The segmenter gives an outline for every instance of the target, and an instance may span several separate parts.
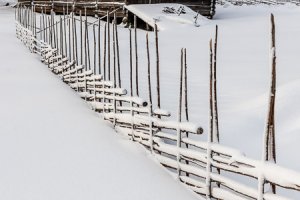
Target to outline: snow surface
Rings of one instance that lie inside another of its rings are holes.
[[[197,17],[197,13],[188,7],[181,4],[171,3],[164,3],[160,4],[136,4],[123,6],[131,12],[135,14],[144,21],[146,22],[153,27],[154,27],[155,22],[157,25],[159,30],[173,29],[178,28],[179,25],[194,26],[199,26],[204,24],[208,22],[207,18],[204,17],[200,15],[196,19],[193,17]],[[186,13],[179,14],[173,13],[165,13],[161,11],[163,11],[165,7],[173,8],[177,11],[181,6],[185,11]]]
[[[298,101],[300,97],[300,70],[298,66],[300,62],[299,56],[300,50],[300,26],[298,22],[300,18],[300,7],[294,5],[276,6],[259,5],[255,6],[234,6],[227,4],[223,6],[218,6],[214,19],[198,27],[187,24],[175,24],[159,32],[161,87],[161,108],[170,111],[174,120],[176,120],[179,91],[180,49],[186,47],[187,51],[190,121],[201,125],[204,129],[204,134],[196,139],[207,142],[209,96],[209,40],[214,37],[215,24],[219,24],[219,36],[217,74],[218,101],[219,107],[220,143],[244,152],[248,157],[261,160],[265,118],[266,118],[270,83],[270,14],[274,12],[276,27],[277,62],[277,91],[275,124],[276,128],[277,161],[280,166],[287,167],[299,172],[300,168],[299,146],[300,136],[300,107]],[[129,76],[128,41],[128,29],[120,29],[120,36],[122,83],[125,88],[129,88]],[[138,40],[140,88],[147,88],[147,65],[145,48],[145,31],[141,30],[138,33]],[[152,83],[155,83],[155,52],[154,33],[150,34],[151,63],[153,79]],[[299,200],[300,195],[296,192],[288,191],[288,196]],[[148,92],[140,89],[140,97],[147,99]],[[157,105],[156,98],[154,98],[153,107]],[[248,184],[257,187],[257,182]],[[155,84],[152,89],[156,95]]]
[[[12,8],[0,8],[0,55],[1,60],[0,75],[0,89],[3,95],[0,101],[0,158],[1,162],[0,169],[0,199],[11,200],[55,200],[59,199],[86,200],[100,199],[115,200],[127,199],[134,200],[150,200],[157,199],[168,200],[197,199],[193,193],[188,190],[175,180],[155,162],[151,158],[141,147],[117,135],[114,130],[105,123],[66,85],[48,70],[46,66],[41,63],[38,56],[30,53],[15,35],[14,13]]]
[[[18,1],[16,0],[0,0],[0,6],[4,6],[8,3],[10,4],[8,5],[13,5]]]
[[[223,7],[218,6],[215,18],[199,27],[188,24],[177,23],[159,32],[159,38],[161,65],[161,90],[162,108],[169,111],[173,114],[172,118],[176,119],[179,92],[180,48],[186,47],[188,55],[187,61],[188,65],[190,121],[199,123],[206,129],[203,135],[198,138],[202,141],[207,141],[208,107],[208,78],[209,62],[208,41],[214,34],[215,23],[219,25],[218,73],[218,97],[220,120],[220,138],[221,144],[241,150],[249,157],[261,160],[262,142],[267,107],[270,78],[269,59],[270,52],[269,17],[271,12],[275,14],[277,37],[278,86],[276,108],[276,132],[278,160],[278,164],[300,172],[300,159],[297,153],[300,149],[298,143],[300,139],[299,130],[300,132],[299,120],[300,106],[298,106],[300,72],[297,66],[299,62],[300,43],[299,32],[300,8],[294,5],[278,6],[244,6],[238,7],[227,4]],[[120,40],[122,79],[124,88],[129,88],[128,29],[119,29]],[[147,68],[145,48],[145,31],[139,29],[138,34],[139,67],[140,88],[147,88]],[[150,34],[151,60],[153,78],[155,75],[155,51],[153,34]],[[148,91],[142,89],[140,93],[142,98],[147,99]],[[288,191],[289,196],[299,200],[299,194]],[[251,185],[257,187],[257,181]],[[155,83],[154,77],[151,83]],[[154,109],[156,104],[154,99]]]

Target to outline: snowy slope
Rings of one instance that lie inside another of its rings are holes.
[[[0,169],[0,199],[11,200],[59,200],[92,200],[96,199],[119,200],[123,199],[138,200],[151,200],[156,199],[167,200],[198,199],[175,180],[146,154],[142,147],[124,139],[115,133],[113,129],[103,122],[70,88],[65,85],[42,64],[36,55],[30,53],[15,36],[14,13],[12,9],[0,8],[0,56],[1,60],[0,69],[0,89],[2,93],[0,101],[0,158],[1,162]]]

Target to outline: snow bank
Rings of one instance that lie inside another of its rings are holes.
[[[5,95],[0,100],[0,119],[1,123],[0,134],[0,199],[10,200],[23,199],[41,199],[45,200],[64,199],[81,200],[85,199],[92,200],[96,199],[119,200],[129,199],[134,200],[150,200],[157,199],[168,200],[197,199],[194,194],[184,188],[157,164],[153,162],[141,147],[121,138],[106,124],[68,87],[59,80],[41,63],[36,55],[30,53],[15,36],[14,13],[12,9],[0,8],[0,42],[3,48],[0,49],[1,60],[0,77],[0,89]]]

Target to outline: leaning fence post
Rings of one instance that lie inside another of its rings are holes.
[[[146,46],[147,54],[148,78],[148,83],[149,101],[149,134],[150,151],[153,152],[153,123],[152,119],[153,115],[152,98],[151,83],[151,70],[150,61],[149,46],[148,33],[146,33]]]
[[[160,72],[159,59],[159,55],[158,38],[158,30],[157,25],[156,23],[154,28],[155,34],[155,38],[156,54],[156,65],[157,81],[157,105],[160,110]],[[159,118],[161,117],[159,116],[158,116]]]
[[[135,39],[134,37],[135,53],[135,61],[136,77],[136,95],[139,96],[139,73],[138,66],[139,68],[138,63],[138,54],[137,39],[137,19],[135,14],[134,17],[134,35]]]
[[[215,142],[219,143],[219,128],[218,115],[217,98],[217,81],[216,72],[217,58],[217,54],[218,36],[218,27],[216,24],[215,39],[214,43],[213,60],[213,113],[214,111],[213,115],[214,119],[213,120],[214,131],[213,138],[213,142]]]
[[[270,56],[271,62],[270,61],[271,69],[271,74],[270,93],[269,97],[267,117],[265,127],[265,131],[263,141],[263,162],[267,161],[276,163],[275,129],[275,109],[276,87],[276,54],[275,31],[275,23],[274,16],[272,13],[270,18],[271,24],[271,39]],[[258,200],[263,200],[264,188],[266,180],[265,179],[263,174],[261,174],[259,180],[259,195]],[[273,195],[274,194],[276,194],[276,187],[274,184],[270,183]]]
[[[207,189],[206,194],[206,198],[209,199],[211,198],[212,190],[212,183],[210,175],[212,171],[211,161],[212,155],[211,148],[211,144],[213,141],[213,56],[212,45],[212,41],[211,39],[209,43],[210,51],[210,71],[209,75],[210,77],[210,81],[209,86],[210,84],[209,101],[209,130],[208,134],[207,151],[207,157],[206,176],[206,185]]]
[[[177,146],[177,175],[179,180],[180,178],[181,173],[180,166],[181,157],[180,159],[181,138],[181,129],[180,124],[181,124],[182,106],[182,94],[183,86],[182,88],[183,82],[183,59],[184,49],[181,49],[181,58],[180,75],[180,80],[179,97],[179,103],[177,119],[178,118],[177,124]]]

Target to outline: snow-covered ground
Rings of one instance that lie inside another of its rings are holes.
[[[300,7],[292,5],[278,6],[268,6],[264,5],[254,6],[237,6],[225,5],[224,7],[218,6],[215,18],[199,28],[187,23],[179,23],[171,28],[159,31],[159,38],[161,67],[162,107],[172,112],[174,120],[176,117],[179,92],[180,50],[183,46],[187,48],[188,77],[189,91],[190,121],[199,123],[203,125],[205,132],[201,139],[207,140],[209,79],[209,52],[208,45],[210,38],[214,37],[215,24],[219,24],[218,69],[218,91],[221,143],[238,149],[244,152],[249,156],[253,158],[261,159],[262,143],[267,107],[270,79],[269,55],[270,43],[270,13],[274,13],[276,22],[277,64],[278,93],[276,107],[276,135],[278,159],[278,164],[300,171],[300,158],[296,155],[300,148],[298,142],[300,138],[299,132],[300,128],[299,123],[300,107],[297,103],[300,92],[300,71],[297,66],[300,62],[299,58],[300,48],[300,26],[298,22],[300,18]],[[139,66],[140,88],[146,88],[146,80],[147,74],[145,55],[145,31],[138,31]],[[121,53],[123,52],[121,59],[123,73],[123,84],[125,88],[129,88],[129,64],[128,53],[128,30],[124,29],[121,34]],[[155,76],[155,51],[153,34],[150,34],[151,48],[153,76]],[[140,90],[141,96],[147,99],[147,90]]]
[[[162,108],[171,111],[173,119],[176,119],[179,95],[180,49],[186,47],[187,51],[190,121],[202,124],[205,130],[204,134],[197,139],[206,141],[208,128],[209,62],[209,52],[208,45],[210,38],[214,37],[215,24],[219,24],[218,67],[218,93],[220,136],[220,143],[238,149],[243,152],[249,157],[261,160],[264,129],[267,112],[267,106],[270,82],[270,14],[274,12],[276,25],[277,61],[277,77],[276,130],[277,161],[279,165],[295,170],[300,171],[299,143],[300,139],[300,107],[298,103],[300,91],[300,70],[298,66],[300,62],[299,56],[300,50],[300,26],[298,22],[300,18],[300,8],[294,5],[276,6],[259,5],[255,6],[234,6],[227,4],[223,6],[218,6],[214,19],[205,23],[200,27],[196,27],[188,23],[179,23],[159,32]],[[139,66],[140,88],[146,88],[147,67],[145,48],[145,31],[138,31]],[[121,34],[121,48],[123,53],[121,59],[123,74],[124,87],[129,88],[129,64],[128,34],[128,30],[124,29]],[[153,74],[155,78],[155,51],[153,34],[151,34],[151,49]],[[299,199],[300,195],[289,191],[288,196]],[[147,98],[147,90],[140,90],[141,97]],[[163,25],[163,18],[160,22]]]
[[[161,67],[162,107],[172,112],[172,118],[176,119],[179,89],[180,48],[187,47],[188,62],[190,121],[202,124],[205,130],[204,135],[198,138],[205,141],[207,137],[208,111],[208,74],[209,60],[208,43],[210,38],[214,36],[215,23],[219,25],[218,74],[218,88],[220,124],[220,139],[222,144],[238,149],[246,153],[249,157],[261,159],[262,143],[266,113],[267,95],[269,91],[269,48],[270,32],[269,19],[270,13],[274,13],[276,21],[277,37],[278,84],[276,110],[276,136],[278,159],[278,164],[300,171],[300,159],[297,153],[300,149],[298,143],[300,139],[299,130],[300,105],[297,105],[300,92],[300,69],[296,66],[299,64],[300,42],[299,33],[300,7],[292,5],[280,6],[245,6],[239,7],[227,5],[217,8],[215,19],[204,23],[200,27],[196,27],[189,23],[179,23],[159,32]],[[7,20],[1,16],[0,20],[7,23],[8,30],[2,28],[11,40],[2,37],[3,43],[13,45],[12,50],[20,53],[16,63],[33,62],[28,64],[32,71],[27,71],[23,68],[17,68],[17,72],[23,74],[18,76],[12,72],[11,64],[6,64],[2,69],[11,75],[14,84],[1,84],[6,98],[2,98],[1,106],[6,105],[4,119],[11,119],[3,125],[10,126],[18,116],[29,129],[42,129],[51,143],[47,144],[39,143],[25,148],[21,153],[27,152],[33,161],[32,155],[43,158],[42,166],[61,170],[56,164],[53,168],[54,157],[65,158],[61,152],[62,147],[71,160],[64,160],[64,166],[79,167],[72,171],[65,169],[72,183],[79,188],[87,178],[83,172],[88,174],[91,179],[96,177],[90,175],[92,170],[83,171],[90,168],[92,162],[99,171],[98,177],[104,176],[114,178],[119,176],[111,175],[103,169],[103,159],[93,159],[102,153],[101,146],[107,146],[107,141],[102,140],[112,138],[109,143],[121,143],[124,153],[118,151],[116,159],[133,159],[124,165],[130,165],[130,169],[138,170],[131,164],[135,158],[129,158],[128,151],[139,157],[135,162],[142,157],[141,169],[154,164],[139,153],[135,154],[136,147],[131,148],[131,144],[108,132],[114,132],[103,127],[103,122],[94,116],[78,98],[47,71],[38,61],[38,57],[30,55],[26,49],[14,39],[12,13],[8,13],[11,19]],[[145,45],[145,31],[141,30],[138,33],[139,64],[140,90],[141,97],[147,98],[147,77]],[[124,87],[129,89],[128,29],[119,28],[120,38],[122,77]],[[37,82],[40,84],[38,97],[33,96],[29,97],[27,90],[32,89],[29,85]],[[15,112],[8,112],[13,109],[33,111],[37,114],[30,114],[30,120],[35,126],[30,125],[24,123],[29,115]],[[154,76],[155,52],[153,34],[150,34],[150,41],[153,71]],[[78,146],[82,145],[81,140],[86,141],[80,149],[82,158],[75,159],[77,148],[68,140],[75,140]],[[68,183],[64,177],[59,177],[59,184],[63,187],[55,186],[61,192]],[[77,183],[73,183],[71,179],[77,171],[80,176]],[[97,187],[102,184],[96,181],[85,181],[91,183],[90,187]],[[44,149],[52,160],[42,156],[40,148]],[[46,114],[52,116],[53,122],[39,116]],[[10,147],[12,142],[1,139],[2,144]],[[121,188],[128,191],[128,187],[133,188],[135,184],[128,186],[127,182],[120,182],[127,186]],[[3,72],[1,81],[7,80],[9,76]],[[75,128],[65,131],[70,123],[74,124]],[[50,146],[56,146],[53,153],[46,149]],[[8,91],[8,87],[14,87],[19,82],[20,87]],[[52,128],[42,128],[43,123],[47,125],[51,124]],[[299,199],[299,194],[291,194],[295,199]],[[91,152],[85,148],[91,148],[89,141],[93,143]],[[23,102],[30,101],[32,108]],[[127,173],[120,181],[129,178]],[[160,197],[159,199],[172,199],[172,195],[167,198]],[[39,99],[41,95],[46,95],[44,100]],[[48,85],[48,90],[44,90],[44,84]],[[35,173],[36,182],[29,183],[38,183],[38,177]],[[139,189],[131,191],[143,191],[137,183]],[[39,170],[40,176],[47,176]],[[20,136],[26,129],[21,128]],[[153,173],[163,173],[158,171],[154,169]],[[10,52],[5,49],[5,56]],[[3,155],[9,150],[7,146]],[[32,131],[27,131],[33,134],[39,134]],[[85,131],[85,127],[93,127]],[[26,140],[34,140],[24,136]],[[45,138],[38,135],[46,143]],[[110,186],[103,191],[109,191]],[[64,136],[69,132],[70,137]],[[17,136],[18,143],[22,142]],[[89,154],[88,161],[85,154]],[[21,78],[27,80],[20,82]],[[86,123],[93,124],[82,126]],[[106,138],[101,134],[107,134]],[[28,148],[33,150],[28,152]]]
[[[133,200],[150,200],[157,199],[168,200],[197,199],[192,192],[187,190],[156,163],[151,158],[141,147],[117,135],[113,129],[106,124],[67,86],[60,81],[57,77],[50,73],[46,66],[41,63],[36,55],[30,53],[25,47],[15,36],[14,11],[10,8],[0,8],[0,57],[1,61],[0,68],[0,89],[2,93],[0,103],[0,194],[0,199],[11,200],[55,200],[59,199],[70,200],[97,200],[101,199],[114,200],[128,199]]]

